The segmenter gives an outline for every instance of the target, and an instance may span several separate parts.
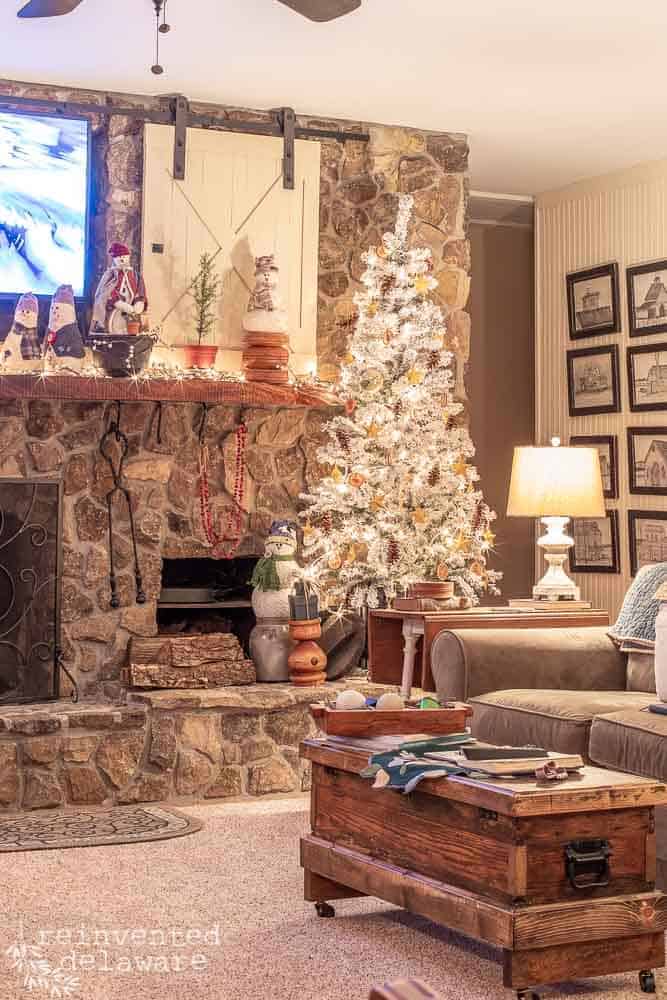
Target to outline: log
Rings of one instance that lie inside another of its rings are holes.
[[[170,638],[171,652],[171,661],[174,666],[182,666],[187,667],[224,660],[243,660],[243,652],[236,636],[231,633],[214,633],[209,634],[186,636],[175,636]]]
[[[256,683],[255,665],[252,660],[226,660],[204,664],[191,668],[177,667],[165,664],[145,664],[131,663],[128,668],[128,680],[132,688],[176,689],[187,689],[221,687],[250,684]]]
[[[237,637],[229,632],[198,635],[176,636],[165,635],[154,638],[132,638],[129,648],[129,663],[127,669],[127,683],[134,688],[175,688],[184,689],[239,685],[255,683],[256,677],[255,668],[252,661],[245,658]]]

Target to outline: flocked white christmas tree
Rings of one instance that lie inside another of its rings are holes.
[[[475,451],[466,428],[456,420],[463,408],[453,397],[452,354],[445,349],[446,323],[441,310],[428,296],[437,287],[429,248],[410,249],[409,238],[413,199],[401,196],[395,232],[384,235],[381,246],[365,253],[364,291],[355,297],[358,318],[343,368],[341,386],[346,410],[326,424],[329,440],[317,455],[327,472],[310,494],[304,494],[304,554],[330,605],[375,606],[405,592],[414,581],[447,579],[455,584],[455,606],[475,605],[485,589],[495,593],[499,574],[486,568],[486,556],[495,539],[490,527],[494,518],[476,484],[479,475],[470,461]]]

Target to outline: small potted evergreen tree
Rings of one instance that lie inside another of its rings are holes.
[[[206,368],[214,365],[218,348],[217,344],[205,341],[214,339],[214,329],[217,323],[217,306],[221,293],[221,279],[214,269],[214,258],[206,252],[200,256],[199,269],[190,289],[189,294],[193,301],[193,316],[197,342],[183,345],[186,367],[191,368]]]

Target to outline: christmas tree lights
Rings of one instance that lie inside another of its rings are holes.
[[[477,486],[478,473],[470,461],[475,451],[466,428],[456,420],[464,407],[453,398],[452,354],[445,349],[446,324],[440,308],[428,296],[437,287],[430,249],[408,246],[413,200],[401,195],[395,231],[384,236],[381,245],[365,253],[364,291],[354,297],[359,316],[340,378],[345,411],[334,416],[326,426],[329,440],[316,456],[327,472],[310,494],[304,494],[304,554],[330,605],[376,606],[406,592],[418,580],[450,580],[455,586],[455,606],[476,604],[485,589],[497,594],[498,573],[487,569],[486,558],[494,539],[491,526],[494,517]]]

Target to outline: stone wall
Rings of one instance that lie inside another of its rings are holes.
[[[370,143],[322,141],[319,268],[318,357],[320,375],[335,380],[354,323],[355,311],[352,300],[363,269],[361,255],[367,247],[379,243],[383,233],[394,226],[398,192],[413,193],[417,223],[414,240],[432,247],[436,274],[440,284],[437,294],[448,317],[449,346],[457,358],[457,395],[464,397],[463,373],[468,357],[470,322],[466,309],[470,279],[470,250],[467,235],[467,142],[463,135],[372,124],[366,122],[298,116],[298,124],[370,133]],[[106,262],[106,248],[112,240],[125,239],[135,250],[141,246],[141,195],[143,158],[142,123],[128,117],[92,115],[94,164],[92,230],[91,277],[94,286]],[[0,80],[0,94],[155,108],[158,99],[130,95],[83,91]],[[194,104],[192,108],[223,119],[250,118],[263,122],[270,119],[265,112],[222,106]],[[9,314],[0,304],[0,336],[7,327]]]
[[[187,802],[197,800],[301,792],[310,788],[310,764],[299,759],[298,746],[303,739],[318,734],[307,704],[332,696],[349,686],[377,696],[387,688],[356,681],[331,683],[324,688],[296,688],[288,684],[264,685],[194,692],[157,692],[133,695],[129,705],[117,708],[106,704],[21,706],[0,708],[0,813],[75,805],[107,805],[155,801]]]
[[[160,421],[156,403],[122,403],[120,427],[130,440],[124,480],[131,491],[141,570],[148,603],[137,605],[126,503],[118,495],[113,505],[114,525],[113,544],[121,608],[110,609],[109,569],[106,495],[113,485],[109,468],[99,452],[99,442],[110,416],[110,403],[31,401],[0,402],[0,476],[62,475],[64,485],[62,602],[61,609],[64,662],[79,684],[83,698],[121,699],[123,692],[120,677],[130,635],[151,636],[157,633],[156,604],[161,584],[162,558],[211,556],[201,524],[198,482],[200,404],[167,404],[163,406]],[[210,456],[211,503],[216,524],[231,503],[234,469],[235,429],[242,418],[247,427],[247,467],[241,544],[237,555],[260,555],[273,517],[296,518],[298,495],[318,477],[316,455],[328,411],[313,409],[270,409],[215,406],[208,411],[204,437]],[[68,680],[62,675],[64,694],[68,692]]]

